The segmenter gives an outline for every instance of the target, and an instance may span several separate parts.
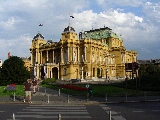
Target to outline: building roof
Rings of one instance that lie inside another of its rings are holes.
[[[88,38],[96,39],[100,39],[105,38],[112,37],[116,38],[121,39],[121,37],[115,33],[110,30],[113,30],[107,27],[103,27],[105,28],[96,29],[82,32],[79,33],[81,37],[80,39],[84,39],[85,38],[90,39]]]
[[[39,34],[35,35],[33,39],[44,39],[44,36],[42,34],[38,33]]]
[[[75,32],[74,28],[70,26],[66,27],[68,28],[65,28],[63,32]]]

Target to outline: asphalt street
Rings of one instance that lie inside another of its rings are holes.
[[[109,120],[109,113],[111,110],[111,120],[160,120],[160,102],[145,102],[141,103],[125,103],[109,104],[89,105],[51,105],[45,104],[41,105],[35,104],[0,104],[0,120],[13,120],[14,115],[15,116],[15,120],[40,120],[38,119],[45,120],[56,120],[61,116],[61,120],[67,119],[68,120]]]

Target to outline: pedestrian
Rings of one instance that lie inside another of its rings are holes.
[[[88,89],[90,85],[88,84],[86,84],[86,88]]]
[[[86,86],[88,94],[87,96],[90,97],[92,96],[92,86],[88,84]]]
[[[26,99],[27,99],[29,103],[32,103],[31,100],[31,79],[27,79],[27,80],[24,84],[25,94],[24,99],[24,103]]]
[[[35,77],[32,82],[33,88],[34,93],[36,93],[37,83],[37,81]]]
[[[89,85],[88,92],[90,97],[92,97],[92,87],[93,86]]]

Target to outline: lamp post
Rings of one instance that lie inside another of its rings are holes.
[[[125,83],[126,81],[126,93],[127,91],[127,84],[128,78],[128,74],[126,74]]]

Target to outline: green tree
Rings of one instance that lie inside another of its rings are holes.
[[[20,58],[16,56],[11,56],[9,59],[5,60],[3,64],[1,69],[0,70],[0,85],[5,85],[13,83],[17,84],[21,84],[25,82],[28,77],[29,79],[29,75],[30,75],[28,70],[27,69],[24,65],[25,64],[23,60]]]
[[[141,65],[139,69],[140,85],[141,88],[147,90],[160,90],[159,88],[160,82],[160,70],[157,65],[153,64],[148,64],[150,65]]]

